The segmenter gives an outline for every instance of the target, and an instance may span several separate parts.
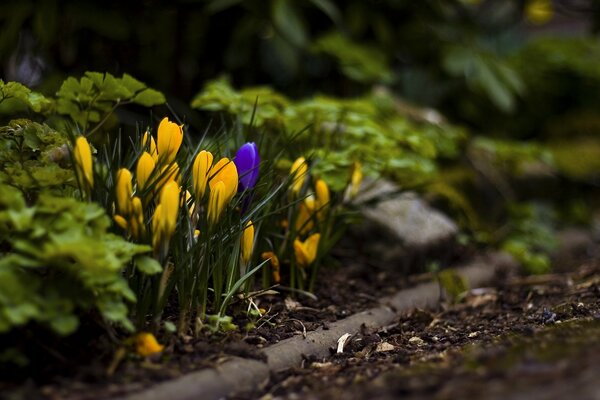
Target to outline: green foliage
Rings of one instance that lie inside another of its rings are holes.
[[[329,55],[335,58],[340,67],[341,72],[350,79],[357,82],[366,83],[392,83],[394,75],[391,70],[385,53],[376,47],[365,44],[360,44],[350,40],[339,32],[334,31],[317,38],[312,47],[315,52]]]
[[[548,273],[551,268],[549,253],[557,247],[557,240],[555,234],[557,217],[553,210],[545,206],[538,204],[526,203],[524,204],[516,204],[509,207],[510,217],[510,222],[512,226],[510,235],[505,239],[501,245],[502,249],[513,255],[521,264],[527,273],[534,274]]]
[[[0,79],[0,114],[10,114],[21,111],[28,108],[35,112],[42,112],[46,110],[50,107],[51,102],[42,95],[31,90],[25,86],[17,82],[9,82],[5,83]]]
[[[491,164],[497,169],[511,176],[519,176],[526,172],[528,167],[536,163],[541,163],[550,166],[554,164],[552,154],[547,147],[539,143],[532,141],[529,142],[510,140],[495,139],[487,137],[477,137],[471,142],[470,146],[471,154],[475,155],[484,159]]]
[[[135,301],[136,297],[120,273],[133,258],[141,257],[151,249],[147,246],[133,244],[107,232],[110,222],[103,209],[94,204],[79,202],[73,199],[56,197],[42,194],[34,205],[27,206],[21,193],[9,185],[0,185],[3,194],[0,201],[0,333],[35,322],[60,335],[68,335],[77,329],[81,314],[89,315],[95,311],[106,321],[116,323],[129,331],[134,328],[128,318],[128,303]],[[156,272],[157,268],[150,266],[145,259],[146,271]]]
[[[24,191],[50,189],[60,191],[69,185],[73,188],[75,184],[74,175],[70,165],[70,157],[67,145],[69,141],[65,134],[55,131],[45,124],[38,123],[25,119],[11,120],[8,125],[0,127],[0,180],[18,188]]]
[[[548,146],[554,158],[557,168],[570,179],[578,181],[588,181],[598,177],[600,170],[600,142],[597,138],[591,137],[584,137],[580,138],[575,138],[568,140],[555,140],[548,143]]]
[[[108,73],[87,72],[80,80],[70,77],[65,80],[57,93],[56,108],[57,113],[69,116],[84,133],[94,123],[96,129],[101,125],[103,120],[109,117],[118,106],[131,103],[149,107],[166,103],[163,94],[147,86],[126,73],[121,78],[117,78]]]
[[[268,88],[252,88],[235,91],[226,80],[221,79],[210,83],[192,100],[192,107],[203,110],[223,112],[239,118],[247,125],[272,137],[283,135],[295,136],[296,146],[304,152],[287,154],[291,159],[303,154],[309,154],[317,161],[313,167],[314,174],[324,179],[333,190],[340,190],[347,185],[352,164],[357,161],[362,163],[368,175],[386,175],[392,177],[406,187],[414,187],[430,180],[436,175],[436,158],[456,158],[466,138],[465,131],[451,125],[412,120],[404,116],[394,98],[387,92],[379,91],[364,97],[352,99],[339,99],[323,96],[297,101],[290,100]]]
[[[600,71],[598,67],[598,60],[600,56],[600,45],[594,37],[547,37],[541,36],[528,42],[510,58],[510,65],[522,78],[526,85],[526,92],[517,106],[519,111],[510,119],[498,119],[491,122],[512,137],[537,137],[541,139],[562,137],[569,138],[586,134],[598,135],[597,111],[600,106]],[[482,115],[481,120],[490,123],[489,115]]]
[[[456,302],[462,293],[463,294],[470,289],[467,280],[459,274],[453,269],[444,269],[437,274],[440,285],[446,292],[449,298],[452,302]]]
[[[445,71],[454,77],[464,77],[467,86],[475,92],[480,93],[491,100],[496,107],[505,112],[515,111],[516,97],[524,93],[524,84],[520,76],[510,64],[493,53],[481,49],[475,46],[462,46],[448,46],[442,61]]]

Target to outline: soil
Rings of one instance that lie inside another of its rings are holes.
[[[300,367],[275,373],[267,385],[258,392],[236,394],[233,399],[360,398],[477,398],[499,396],[512,398],[540,387],[551,396],[560,392],[549,383],[570,380],[582,399],[598,387],[591,372],[600,362],[593,349],[600,349],[600,263],[589,260],[561,273],[532,277],[502,277],[493,287],[475,289],[453,303],[441,302],[437,310],[417,310],[401,316],[395,323],[377,331],[364,331],[348,339],[341,354],[332,349],[329,357],[321,359],[306,358]],[[217,365],[231,355],[262,359],[261,348],[292,336],[302,334],[376,305],[377,299],[395,293],[401,288],[432,278],[431,274],[414,275],[407,279],[399,269],[371,263],[350,247],[338,249],[336,258],[343,267],[323,269],[315,296],[297,294],[293,299],[285,288],[275,288],[280,294],[259,296],[254,299],[255,305],[267,311],[263,318],[251,319],[242,311],[234,319],[240,331],[205,336],[199,339],[185,338],[171,339],[162,355],[145,359],[128,353],[117,365],[115,346],[109,343],[81,343],[78,358],[61,354],[37,371],[27,371],[29,378],[0,378],[0,399],[89,399],[110,398],[140,390],[158,382],[173,378],[194,370]],[[452,263],[471,254],[462,249],[449,258]],[[255,327],[247,331],[243,328],[250,323]]]
[[[600,263],[587,263],[568,273],[509,279],[494,287],[474,289],[457,304],[442,304],[439,310],[416,310],[401,316],[394,324],[377,331],[364,331],[347,340],[342,353],[334,353],[326,359],[305,359],[302,366],[274,374],[264,390],[233,396],[235,400],[252,399],[395,399],[464,399],[499,398],[529,399],[600,398],[600,388],[597,375],[600,359]]]

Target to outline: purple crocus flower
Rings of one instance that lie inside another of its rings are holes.
[[[241,192],[245,190],[252,189],[255,185],[258,179],[259,171],[260,158],[256,144],[253,142],[248,142],[240,147],[236,154],[234,161],[237,168],[239,179],[238,191]]]

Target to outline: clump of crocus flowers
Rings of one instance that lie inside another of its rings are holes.
[[[216,157],[206,147],[191,155],[184,145],[184,127],[163,117],[154,135],[147,130],[138,141],[136,157],[127,167],[116,168],[112,174],[113,193],[106,207],[112,211],[113,221],[124,236],[137,243],[147,245],[153,256],[163,266],[163,273],[155,277],[136,276],[134,268],[130,275],[137,286],[155,294],[141,297],[138,320],[143,322],[151,314],[158,322],[165,303],[173,294],[178,296],[179,318],[176,328],[186,335],[193,320],[197,331],[202,328],[203,321],[216,320],[207,314],[210,309],[219,313],[220,321],[229,298],[238,291],[249,287],[244,280],[263,267],[263,284],[279,283],[288,278],[290,286],[310,290],[308,277],[314,277],[324,248],[329,245],[334,211],[330,189],[325,180],[313,175],[306,159],[300,156],[292,164],[287,177],[280,185],[258,185],[262,160],[255,142],[242,144],[232,157]],[[72,152],[76,178],[82,193],[91,200],[94,179],[91,147],[83,136],[75,140]],[[138,353],[143,355],[159,352],[163,349],[151,336],[139,336]],[[362,177],[360,165],[356,164],[349,189],[354,196]],[[283,202],[270,208],[264,205],[274,197]],[[279,231],[274,237],[265,237],[265,232]],[[212,300],[207,308],[208,297]],[[256,251],[261,257],[254,257]]]

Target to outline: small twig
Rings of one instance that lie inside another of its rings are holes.
[[[298,322],[302,327],[302,332],[303,338],[305,338],[306,340],[307,335],[307,331],[305,326],[302,321],[301,321],[297,319],[289,319],[289,321]]]

